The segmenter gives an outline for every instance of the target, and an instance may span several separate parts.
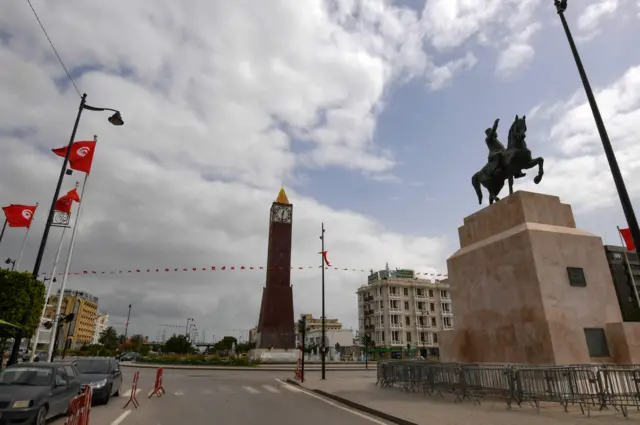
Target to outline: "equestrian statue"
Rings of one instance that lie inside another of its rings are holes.
[[[527,147],[526,140],[526,115],[520,118],[517,114],[514,121],[509,130],[507,148],[498,140],[497,134],[499,119],[495,120],[493,127],[485,130],[485,140],[489,150],[488,163],[479,171],[472,176],[472,184],[481,205],[483,197],[481,187],[485,187],[489,194],[489,204],[499,200],[498,195],[504,186],[506,180],[509,184],[509,194],[513,194],[513,181],[526,175],[521,171],[538,166],[538,173],[533,180],[537,185],[542,180],[544,159],[542,157],[532,158],[531,152]]]

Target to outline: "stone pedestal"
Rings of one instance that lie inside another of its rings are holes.
[[[571,206],[561,203],[558,197],[520,191],[464,219],[464,225],[459,228],[460,249],[447,260],[454,315],[454,330],[439,333],[441,361],[545,364],[591,363],[584,328],[597,328],[611,334],[611,325],[622,321],[601,238],[576,228]],[[568,267],[582,269],[586,282],[586,286],[575,286],[570,283]]]

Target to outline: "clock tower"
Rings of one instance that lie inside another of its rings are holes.
[[[290,280],[291,272],[292,219],[293,206],[289,201],[283,187],[282,187],[275,202],[271,205],[270,216],[266,281],[263,293],[258,325],[256,348],[294,349],[295,345],[293,294]]]

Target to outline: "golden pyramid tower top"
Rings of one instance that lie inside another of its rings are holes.
[[[275,202],[281,204],[285,204],[290,205],[290,203],[287,196],[285,191],[284,186],[282,186]]]

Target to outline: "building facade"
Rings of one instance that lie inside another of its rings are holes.
[[[640,322],[640,308],[637,293],[640,292],[640,261],[635,251],[627,251],[626,247],[606,245],[604,247],[621,313],[623,321],[628,322]],[[630,267],[631,273],[629,271]]]
[[[109,327],[109,315],[105,313],[98,313],[95,320],[93,340],[92,343],[95,344],[99,344],[99,340],[102,333],[105,330]]]
[[[58,347],[62,349],[66,346],[69,349],[77,349],[84,345],[91,345],[94,339],[95,321],[98,315],[98,298],[84,291],[65,290],[62,301],[61,310],[61,314],[66,315],[74,313],[74,319],[68,323],[64,323],[58,338]],[[58,290],[58,294],[50,297],[45,314],[45,318],[52,319],[55,313],[60,292]]]
[[[438,341],[438,332],[453,329],[453,313],[448,281],[444,280],[436,281],[415,278],[414,270],[391,270],[387,269],[369,274],[367,285],[358,288],[359,337],[367,340],[367,344],[374,346],[373,352],[386,353],[392,358],[401,356],[403,352],[425,356],[439,356]]]

